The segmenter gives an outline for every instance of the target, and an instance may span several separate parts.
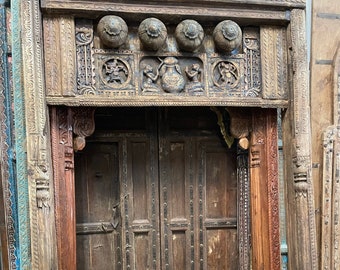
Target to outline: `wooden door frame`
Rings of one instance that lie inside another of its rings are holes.
[[[240,269],[249,269],[251,257],[251,265],[257,269],[280,269],[280,244],[279,221],[278,157],[277,136],[277,123],[276,116],[278,112],[274,109],[254,109],[245,111],[250,115],[239,114],[243,117],[236,119],[238,123],[242,121],[251,125],[242,125],[246,130],[253,130],[250,134],[250,146],[248,160],[238,154],[238,171],[240,183],[238,190],[241,203],[248,203],[243,200],[250,200],[250,216],[245,208],[240,207],[238,211],[238,220],[243,223],[239,225],[239,243]],[[53,166],[54,175],[55,205],[58,263],[59,269],[76,269],[76,249],[75,192],[74,169],[74,154],[73,141],[90,135],[94,130],[93,109],[58,107],[51,107],[51,130]],[[79,132],[79,127],[84,127],[83,123],[92,123],[86,126],[88,131],[82,128]],[[89,117],[84,117],[83,110],[91,112],[86,114]]]
[[[53,248],[57,242],[55,231],[54,194],[54,183],[62,181],[66,177],[64,172],[58,180],[53,174],[50,143],[49,118],[45,96],[43,53],[41,9],[37,0],[29,0],[25,1],[11,0],[13,36],[13,57],[14,61],[13,76],[13,84],[15,101],[16,151],[18,198],[18,218],[17,239],[20,250],[20,262],[15,257],[11,258],[11,264],[24,268],[45,269],[56,269],[57,251]],[[293,269],[317,269],[318,265],[316,247],[314,202],[313,186],[311,176],[310,103],[309,99],[308,68],[306,48],[304,1],[294,4],[298,1],[283,1],[281,6],[269,4],[273,10],[279,10],[286,9],[290,16],[285,22],[287,26],[287,34],[290,46],[286,49],[289,53],[289,92],[290,98],[283,119],[284,133],[285,173],[285,177],[288,190],[287,195],[287,216],[288,226],[289,266]],[[67,153],[68,162],[66,167],[70,167],[72,163],[72,154]]]

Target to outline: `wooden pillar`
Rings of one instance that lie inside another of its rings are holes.
[[[251,192],[250,196],[251,214],[252,248],[252,269],[263,269],[280,270],[280,244],[279,219],[278,160],[276,109],[253,109],[253,130],[251,134],[250,151],[250,180]]]
[[[305,21],[305,11],[302,9],[293,9],[291,12],[291,22],[289,28],[290,32],[288,45],[290,49],[289,62],[291,69],[290,75],[291,97],[292,102],[283,116],[283,147],[285,163],[285,176],[287,187],[287,234],[289,265],[289,269],[309,270],[314,269],[318,269],[318,262],[316,248],[315,217],[314,196],[311,174],[311,135],[310,112],[310,102],[307,55],[306,44]]]
[[[52,148],[55,198],[55,210],[57,242],[58,264],[58,269],[66,270],[69,269],[76,269],[76,237],[75,204],[74,162],[72,125],[73,121],[71,108],[61,107],[62,108],[53,107],[51,110],[51,126]]]

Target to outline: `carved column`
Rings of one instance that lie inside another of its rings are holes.
[[[13,78],[15,110],[17,180],[18,198],[19,246],[20,250],[19,269],[56,269],[55,231],[54,223],[53,191],[49,141],[49,124],[45,100],[45,87],[43,71],[42,32],[40,8],[40,1],[36,0],[19,1],[11,0],[13,36]]]
[[[90,108],[52,107],[50,111],[51,113],[51,126],[52,150],[55,197],[55,215],[58,257],[58,269],[76,269],[76,238],[75,189],[74,166],[74,150],[80,150],[85,147],[85,137],[90,136],[94,130],[94,109]],[[74,140],[73,134],[76,135]]]
[[[280,270],[280,244],[279,219],[278,160],[276,109],[253,109],[253,130],[251,134],[250,149],[250,183],[251,189],[250,193],[252,244],[252,269],[263,269]]]
[[[311,141],[310,108],[308,77],[308,69],[305,30],[305,10],[295,9],[291,11],[290,38],[290,45],[291,51],[290,60],[292,68],[290,76],[292,90],[291,92],[293,100],[283,118],[284,140],[284,152],[286,164],[287,194],[287,224],[289,268],[294,269],[309,270],[318,268],[316,253],[315,217],[314,206],[314,198],[311,174]]]
[[[328,127],[324,133],[323,145],[324,149],[323,156],[322,206],[321,241],[321,269],[328,269],[332,270],[339,269],[340,265],[340,251],[338,245],[340,241],[340,223],[339,219],[340,211],[339,203],[340,199],[340,177],[339,173],[340,165],[340,86],[340,46],[339,44],[334,60],[334,70],[333,79],[334,91],[333,95],[334,109],[334,113],[333,117],[334,125]]]

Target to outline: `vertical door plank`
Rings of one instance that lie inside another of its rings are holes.
[[[72,118],[71,109],[63,107],[61,108],[53,107],[51,110],[51,130],[52,146],[53,168],[54,178],[55,200],[56,229],[57,239],[58,265],[58,269],[68,270],[68,269],[72,270],[76,269],[76,238],[75,207],[74,169],[72,127]]]
[[[117,149],[117,143],[110,143],[88,142],[84,150],[76,154],[76,195],[77,243],[77,268],[82,270],[91,269],[120,269],[121,265],[120,256],[120,233],[121,223],[119,211],[120,206]],[[92,230],[87,229],[92,227]]]
[[[252,265],[253,269],[265,269],[280,270],[280,246],[279,223],[279,219],[278,163],[277,132],[276,109],[254,109],[253,114],[253,131],[251,135],[250,164],[251,206],[252,254]]]

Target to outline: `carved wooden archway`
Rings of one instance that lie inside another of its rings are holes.
[[[72,139],[72,117],[68,114],[64,115],[67,120],[65,134],[61,134],[59,129],[52,132],[56,136],[52,146],[54,159],[62,158],[67,166],[52,169],[47,105],[86,106],[114,106],[175,105],[283,107],[287,108],[283,121],[286,180],[288,188],[288,239],[291,269],[317,269],[313,199],[313,191],[311,180],[309,95],[305,40],[305,32],[304,1],[256,1],[249,0],[246,4],[228,0],[213,7],[202,6],[202,13],[207,20],[229,18],[238,21],[244,26],[251,22],[256,24],[261,44],[261,67],[262,88],[261,96],[247,99],[243,96],[229,100],[228,95],[203,99],[194,95],[185,101],[176,97],[170,101],[159,99],[156,103],[145,99],[143,103],[132,100],[117,99],[97,96],[84,96],[77,85],[76,74],[82,74],[81,70],[76,71],[77,49],[83,52],[91,48],[87,42],[88,35],[84,36],[84,40],[76,40],[76,33],[92,28],[85,24],[75,31],[74,14],[80,17],[84,16],[84,9],[92,10],[91,14],[97,18],[104,13],[117,13],[121,16],[134,13],[160,15],[164,14],[193,17],[197,15],[197,11],[183,6],[174,7],[171,3],[160,9],[153,1],[141,7],[118,3],[113,6],[112,2],[104,1],[94,5],[88,1],[77,0],[73,1],[45,0],[40,3],[44,14],[44,32],[43,32],[39,1],[35,0],[20,1],[14,0],[12,4],[13,12],[13,25],[15,36],[13,51],[15,57],[14,86],[17,138],[18,201],[21,207],[18,211],[20,229],[19,233],[21,252],[20,268],[46,269],[57,268],[56,258],[72,249],[72,237],[69,245],[61,237],[56,241],[55,223],[60,233],[63,225],[58,218],[59,213],[54,214],[55,209],[60,210],[54,196],[58,191],[54,189],[52,182],[65,185],[61,189],[72,188],[72,162],[73,158]],[[254,190],[259,187],[257,179],[265,176],[275,180],[275,171],[270,157],[275,146],[265,144],[261,139],[263,135],[273,134],[275,118],[267,109],[259,109],[258,113],[253,113],[254,123],[259,119],[267,118],[258,133],[253,129],[250,149]],[[272,240],[263,242],[259,250],[253,250],[254,254],[262,254],[267,251],[274,256],[262,262],[260,256],[253,260],[253,266],[270,265],[269,269],[276,269],[277,241],[272,236]],[[276,196],[275,185],[271,194],[263,193],[269,206],[260,210],[265,212],[253,227],[253,234],[259,235],[257,230],[264,224],[266,217],[274,217],[276,209],[270,196]],[[60,122],[53,108],[51,112],[51,123]],[[275,222],[265,229],[276,231],[277,226]],[[247,80],[247,90],[252,89],[252,80]],[[254,49],[248,48],[249,56],[254,55]],[[225,8],[226,3],[233,4],[233,9]],[[83,134],[79,133],[80,137],[78,141],[81,146]],[[122,58],[122,63],[128,63],[129,59]],[[265,173],[260,169],[262,165],[267,168]],[[53,250],[54,244],[58,243],[58,250]],[[70,267],[75,259],[70,256]],[[89,81],[79,84],[85,87]],[[260,72],[255,69],[249,73]],[[259,153],[261,163],[258,167]],[[44,42],[40,39],[44,33]],[[201,63],[207,63],[204,57]],[[267,112],[266,117],[260,112]],[[269,188],[274,183],[267,183]],[[255,201],[260,199],[254,196]]]

